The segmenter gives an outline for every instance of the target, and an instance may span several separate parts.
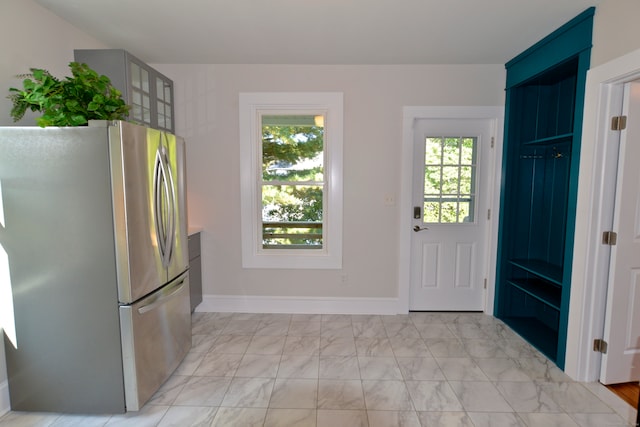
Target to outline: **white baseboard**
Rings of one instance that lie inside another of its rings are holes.
[[[9,392],[8,381],[3,381],[0,385],[0,416],[1,416],[10,411],[10,401]]]
[[[398,298],[342,298],[320,297],[279,297],[263,296],[203,295],[203,302],[196,307],[196,312],[232,312],[255,313],[297,313],[320,314],[370,314],[393,315],[399,313]]]

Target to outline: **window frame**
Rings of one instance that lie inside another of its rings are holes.
[[[339,92],[252,92],[239,94],[239,119],[241,190],[241,229],[242,263],[243,268],[330,269],[342,269],[343,165],[343,94]],[[318,250],[300,249],[262,249],[262,203],[261,196],[262,160],[261,156],[262,138],[262,129],[261,116],[273,113],[302,114],[307,115],[310,111],[325,115],[324,144],[324,163],[325,185],[323,191],[323,248]]]

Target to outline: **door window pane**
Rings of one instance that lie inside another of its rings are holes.
[[[426,137],[425,142],[425,157],[424,204],[423,223],[454,223],[475,222],[474,212],[476,196],[475,182],[476,178],[477,138],[467,137],[441,136],[437,137]]]

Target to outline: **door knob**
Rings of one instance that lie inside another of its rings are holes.
[[[417,225],[413,227],[413,231],[416,232],[427,230],[428,230],[428,227],[421,227]]]

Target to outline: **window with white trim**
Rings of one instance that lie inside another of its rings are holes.
[[[311,93],[261,93],[240,93],[241,197],[242,253],[244,268],[342,268],[342,150],[343,120],[342,93],[315,92]]]

